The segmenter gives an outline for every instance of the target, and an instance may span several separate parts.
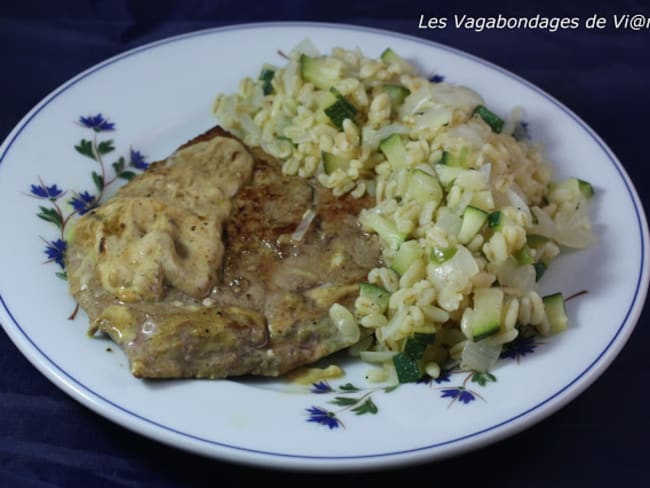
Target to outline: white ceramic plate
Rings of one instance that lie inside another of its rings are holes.
[[[0,227],[6,231],[0,242],[0,321],[11,338],[30,361],[66,393],[98,413],[136,432],[178,447],[220,459],[273,467],[341,470],[394,466],[441,458],[488,444],[532,425],[573,399],[604,371],[624,345],[640,314],[648,286],[647,224],[635,190],[620,163],[600,138],[574,114],[547,94],[509,72],[467,54],[423,40],[375,30],[346,26],[283,23],[238,26],[198,32],[157,42],[123,54],[91,68],[53,91],[16,126],[0,149]],[[236,90],[240,77],[257,75],[263,62],[283,63],[276,50],[288,51],[307,36],[325,53],[333,46],[360,47],[366,55],[377,57],[387,45],[416,63],[423,71],[443,74],[447,81],[469,85],[480,93],[494,111],[506,113],[515,106],[524,106],[532,137],[544,144],[559,176],[577,176],[589,180],[597,191],[591,213],[599,241],[590,249],[562,256],[542,280],[543,291],[562,291],[566,296],[586,288],[588,293],[568,302],[570,331],[541,343],[520,343],[517,358],[503,358],[493,373],[496,382],[461,373],[446,375],[444,381],[402,386],[391,392],[368,389],[360,379],[366,367],[350,364],[347,378],[325,385],[291,389],[280,381],[174,381],[153,383],[134,379],[121,352],[107,340],[87,338],[85,313],[67,320],[74,307],[56,262],[43,263],[57,254],[58,228],[37,215],[53,219],[58,205],[64,218],[71,212],[68,202],[97,192],[90,174],[101,166],[75,149],[96,142],[102,151],[107,181],[113,173],[112,163],[124,156],[127,164],[134,150],[151,161],[162,158],[182,143],[216,123],[209,109],[216,93]],[[79,120],[100,113],[100,118]]]

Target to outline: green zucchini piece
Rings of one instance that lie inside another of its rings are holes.
[[[451,158],[451,160],[448,164],[455,166],[465,167],[467,162],[468,157],[470,148],[467,146],[463,146],[459,152],[455,157]]]
[[[258,78],[262,82],[262,86],[263,94],[266,95],[272,94],[273,92],[272,80],[275,74],[275,68],[268,66],[263,66],[263,67]]]
[[[436,333],[428,333],[416,332],[405,340],[403,352],[414,359],[422,359],[427,346],[435,343],[436,337]]]
[[[390,296],[392,294],[382,287],[373,284],[367,283],[361,283],[359,292],[360,296],[364,297],[370,300],[379,306],[380,310],[380,313],[383,313],[388,307]]]
[[[336,128],[343,130],[343,123],[345,119],[350,119],[355,122],[358,109],[353,105],[344,97],[338,93],[335,93],[336,100],[330,105],[324,108],[324,112]]]
[[[403,104],[405,98],[410,94],[410,90],[402,85],[396,84],[387,84],[383,86],[383,87],[390,99],[392,109],[395,110]]]
[[[490,229],[499,230],[502,228],[503,220],[503,216],[502,212],[497,210],[498,211],[491,212],[488,216],[488,226]]]
[[[519,265],[525,265],[534,264],[535,261],[530,252],[530,249],[527,244],[525,244],[517,251],[516,251],[514,255],[515,259]]]
[[[424,368],[421,360],[415,359],[403,352],[401,352],[392,357],[392,359],[397,375],[399,383],[410,383],[417,382],[424,374]]]
[[[393,167],[395,169],[401,169],[406,167],[407,152],[401,137],[398,133],[394,133],[381,141],[379,145],[380,150]]]
[[[554,294],[548,295],[542,298],[547,317],[550,327],[551,334],[555,334],[563,331],[568,328],[568,318],[566,312],[565,301],[562,294],[559,292]]]
[[[452,167],[465,167],[469,154],[470,148],[467,146],[463,146],[457,154],[453,154],[447,150],[443,150],[441,158],[437,164],[440,164]]]
[[[411,240],[404,242],[394,256],[390,267],[401,276],[402,276],[415,261],[421,258],[423,254],[423,250],[418,241],[416,240]]]
[[[432,249],[431,256],[431,260],[436,263],[440,264],[450,259],[455,255],[457,251],[457,247],[440,247],[436,246]]]
[[[300,58],[300,69],[303,80],[310,82],[319,89],[327,90],[341,79],[341,72],[342,64],[330,58],[324,57],[312,57],[302,54]]]
[[[482,118],[491,128],[493,132],[498,133],[502,131],[504,124],[504,120],[488,109],[484,105],[479,105],[474,109],[473,114],[476,114]]]
[[[501,319],[504,293],[501,288],[494,287],[490,288],[478,288],[474,290],[474,312],[472,320],[472,335],[475,342],[499,332],[501,325]]]
[[[491,190],[479,190],[475,191],[470,202],[471,205],[489,212],[495,206],[494,202],[494,198]]]
[[[378,234],[391,249],[398,250],[402,243],[406,240],[407,234],[398,231],[395,223],[380,214],[371,212],[366,212],[361,218],[362,225],[368,227]]]
[[[404,346],[404,353],[413,359],[422,359],[427,346],[427,344],[414,339],[412,336],[406,339]]]
[[[440,182],[445,188],[449,188],[453,183],[458,176],[464,169],[460,167],[454,166],[450,166],[445,164],[437,163],[434,167],[437,175]],[[443,155],[445,154],[443,151]]]
[[[412,337],[412,339],[422,343],[428,344],[426,345],[434,344],[436,339],[436,334],[434,333],[415,332]]]
[[[591,198],[594,194],[595,193],[592,185],[588,182],[584,180],[580,179],[578,179],[579,190],[585,198]]]
[[[581,196],[587,199],[591,198],[594,194],[593,186],[588,182],[584,180],[576,178],[568,178],[563,180],[551,182],[549,185],[549,190],[547,196],[550,201],[557,201],[563,199],[558,197],[563,192],[564,194],[564,199],[569,198]]]
[[[322,151],[321,156],[322,154],[323,165],[325,173],[329,175],[338,169],[347,170],[349,166],[349,160],[347,159],[329,152]]]
[[[422,203],[435,202],[437,206],[443,198],[443,191],[437,178],[434,176],[419,169],[417,169],[410,172],[408,180],[409,185],[406,191],[406,197],[411,200],[417,201]]]
[[[463,244],[469,243],[480,231],[488,218],[488,213],[481,209],[468,205],[464,211],[460,230],[458,234],[458,240]]]
[[[547,243],[550,239],[547,237],[542,235],[536,234],[527,234],[526,238],[528,246],[536,248],[541,246]]]
[[[390,48],[386,48],[379,57],[385,64],[398,63],[403,63],[406,61],[402,57],[398,55],[395,51]]]

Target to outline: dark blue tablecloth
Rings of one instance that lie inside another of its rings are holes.
[[[4,138],[25,113],[49,92],[80,71],[114,54],[161,38],[198,29],[243,22],[273,20],[305,20],[349,23],[388,29],[435,40],[485,58],[521,76],[558,98],[587,122],[615,152],[636,185],[644,203],[650,201],[647,178],[650,107],[650,31],[611,28],[600,30],[576,29],[553,32],[521,29],[474,32],[450,27],[440,30],[418,30],[419,15],[449,17],[454,14],[579,17],[583,20],[593,15],[650,14],[649,1],[593,2],[544,2],[535,7],[519,2],[402,2],[379,0],[308,2],[289,0],[273,2],[229,1],[141,2],[122,0],[112,2],[23,0],[0,4],[0,140]],[[635,487],[650,486],[650,463],[647,458],[650,435],[650,369],[647,362],[650,339],[650,314],[647,306],[630,340],[614,363],[589,389],[563,409],[528,430],[493,445],[448,460],[386,472],[347,474],[346,479],[358,483],[386,480],[440,486],[614,486]],[[0,331],[0,486],[147,486],[168,487],[216,485],[227,482],[312,482],[314,474],[280,472],[234,465],[196,456],[144,438],[108,421],[74,401],[50,383],[18,351],[4,333]],[[2,229],[0,239],[10,238],[11,229]],[[323,481],[339,483],[343,479],[326,476]]]

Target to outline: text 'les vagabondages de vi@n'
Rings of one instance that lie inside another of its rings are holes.
[[[446,29],[451,28],[479,32],[495,30],[536,30],[554,32],[565,30],[575,30],[579,29],[598,30],[608,29],[638,31],[650,31],[650,15],[623,13],[606,16],[595,14],[584,17],[560,17],[544,16],[539,14],[532,16],[505,16],[501,14],[494,16],[473,16],[465,14],[455,14],[451,17],[440,17],[420,15],[418,21],[418,29]]]

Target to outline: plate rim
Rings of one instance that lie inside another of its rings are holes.
[[[44,97],[13,127],[0,146],[0,166],[20,135],[35,117],[60,95],[94,73],[131,56],[168,44],[196,37],[218,34],[222,32],[261,28],[284,28],[313,27],[321,29],[362,31],[391,38],[399,38],[427,47],[433,47],[480,64],[522,84],[554,105],[572,119],[599,147],[616,169],[632,202],[639,232],[641,261],[631,302],[616,332],[598,355],[574,378],[563,387],[533,406],[501,422],[462,436],[429,445],[395,451],[360,455],[335,456],[291,454],[243,447],[200,437],[154,421],[115,403],[82,383],[52,360],[32,339],[14,317],[4,298],[0,293],[0,311],[14,326],[6,326],[7,320],[2,320],[3,329],[25,358],[61,390],[96,413],[134,432],[174,447],[226,461],[277,468],[319,469],[363,469],[380,467],[376,460],[381,459],[382,466],[406,465],[427,460],[437,460],[484,446],[528,428],[556,412],[578,396],[598,379],[618,355],[635,329],[647,298],[649,267],[646,252],[649,239],[647,219],[635,186],[614,152],[590,126],[567,106],[541,88],[518,75],[492,62],[457,48],[425,38],[386,29],[343,23],[295,21],[239,23],[201,29],[166,37],[123,51],[89,67],[56,87]],[[202,449],[197,443],[229,450],[225,452]],[[428,451],[448,447],[446,451],[433,454]],[[279,465],[277,459],[291,462]],[[309,465],[314,461],[321,461],[316,465]]]

